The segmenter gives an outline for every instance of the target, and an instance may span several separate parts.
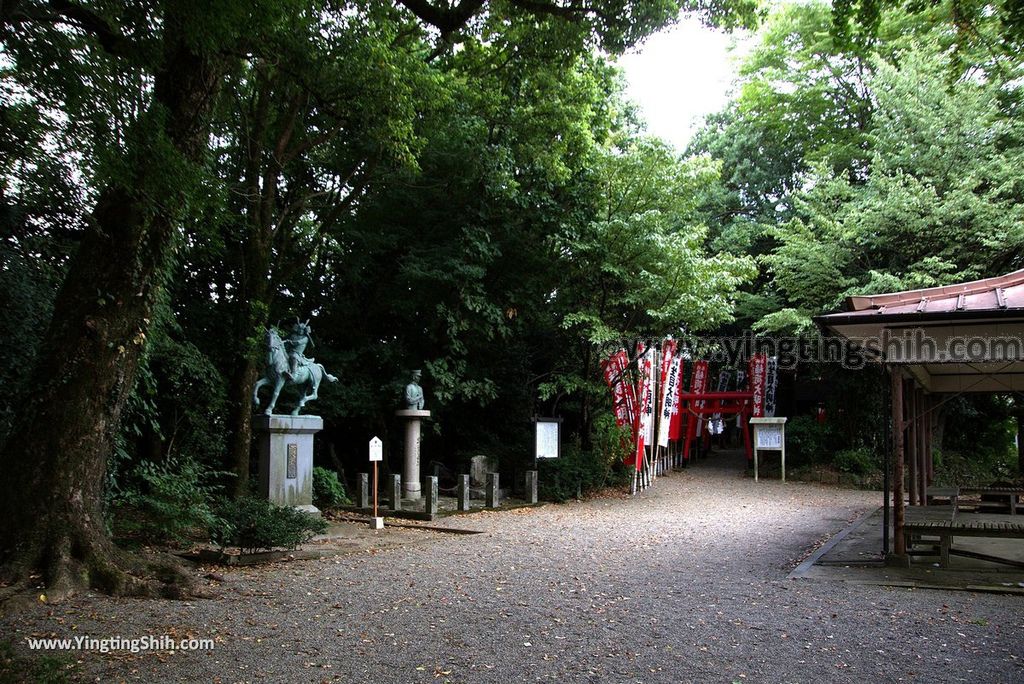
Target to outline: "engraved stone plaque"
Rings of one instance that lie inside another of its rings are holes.
[[[297,462],[298,450],[298,444],[292,443],[287,444],[287,454],[286,477],[288,479],[297,479],[297,470],[298,466]]]

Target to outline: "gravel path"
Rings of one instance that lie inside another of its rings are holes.
[[[816,545],[878,502],[878,494],[796,483],[754,482],[742,476],[735,457],[718,455],[684,473],[662,478],[643,495],[448,519],[446,524],[483,530],[487,534],[460,536],[434,533],[430,541],[369,553],[227,572],[214,600],[179,602],[85,598],[0,621],[0,634],[19,645],[30,632],[58,635],[129,636],[170,634],[217,638],[216,649],[206,652],[78,654],[89,680],[168,682],[580,682],[840,682],[919,681],[1024,682],[1024,604],[1021,597],[902,589],[785,579],[788,572]]]

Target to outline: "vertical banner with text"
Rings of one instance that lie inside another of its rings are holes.
[[[681,357],[674,354],[674,344],[672,349],[665,351],[666,358],[670,356],[662,386],[661,396],[659,429],[657,446],[668,447],[670,439],[671,427],[674,416],[678,414],[678,388],[681,381],[680,375],[681,371]]]
[[[648,346],[638,358],[638,368],[640,376],[638,418],[635,455],[635,464],[638,471],[642,469],[644,461],[644,449],[650,444],[653,419],[654,402],[655,358],[655,351],[653,346]]]

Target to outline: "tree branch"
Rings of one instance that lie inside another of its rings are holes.
[[[0,18],[0,25],[27,23],[65,23],[82,30],[86,34],[94,38],[103,50],[113,56],[122,57],[131,56],[137,52],[140,46],[120,32],[106,19],[92,10],[69,0],[51,0],[44,5],[21,3],[23,2],[0,3]]]
[[[397,0],[405,7],[421,20],[439,30],[444,38],[465,26],[468,21],[484,6],[486,0],[463,0],[459,4],[449,8],[439,8],[427,0]]]

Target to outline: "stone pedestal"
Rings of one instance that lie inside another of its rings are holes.
[[[300,415],[258,415],[253,418],[253,431],[258,442],[259,458],[259,493],[277,505],[294,507],[319,516],[320,512],[313,504],[313,450],[314,434],[323,429],[323,420],[320,416]]]
[[[429,410],[398,410],[395,415],[405,420],[405,456],[403,474],[404,498],[415,500],[421,498],[420,461],[421,426],[423,419],[427,419],[432,415]]]

